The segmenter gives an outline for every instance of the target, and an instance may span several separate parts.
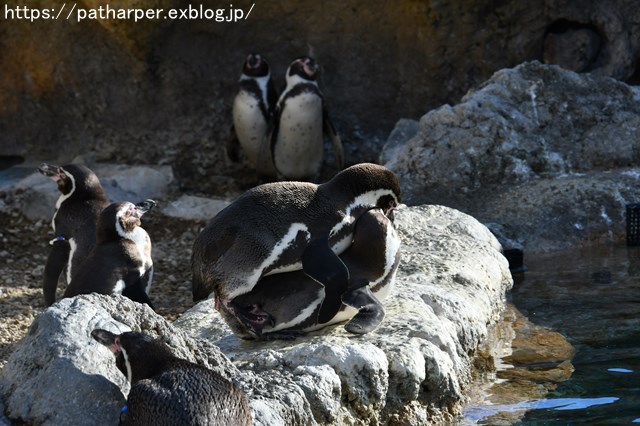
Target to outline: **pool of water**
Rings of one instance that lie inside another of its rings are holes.
[[[477,424],[493,424],[489,417],[498,412],[521,413],[510,423],[521,425],[563,425],[586,424],[619,425],[640,423],[640,247],[608,246],[581,250],[569,253],[542,255],[524,259],[528,269],[524,274],[514,275],[514,287],[509,297],[518,309],[534,323],[549,327],[563,334],[577,350],[572,362],[576,369],[570,379],[561,383],[543,399],[512,404],[470,407],[466,413],[466,421]]]

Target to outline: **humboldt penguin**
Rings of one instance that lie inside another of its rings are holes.
[[[127,378],[131,386],[126,405],[121,412],[120,425],[152,426],[175,425],[249,426],[253,423],[247,396],[236,384],[210,369],[174,356],[166,342],[141,333],[127,332],[117,335],[102,329],[96,329],[91,332],[93,339],[105,346],[115,355],[117,367]]]
[[[342,296],[343,305],[323,319],[318,316],[325,293],[324,285],[308,276],[301,270],[264,276],[251,291],[237,297],[225,304],[218,305],[218,310],[235,333],[243,338],[254,339],[292,338],[303,332],[311,331],[339,322],[350,320],[345,326],[346,331],[357,334],[365,334],[377,327],[384,317],[384,309],[381,303],[388,295],[393,285],[400,258],[400,241],[391,220],[378,208],[363,213],[355,224],[352,244],[339,256],[348,271],[348,277],[340,277],[348,280],[347,289]]]
[[[146,200],[135,205],[129,202],[119,202],[110,204],[101,213],[98,220],[96,235],[97,244],[75,275],[64,293],[64,297],[70,297],[80,294],[86,294],[94,292],[102,294],[120,294],[140,303],[145,303],[153,309],[148,293],[151,285],[153,274],[153,263],[151,257],[151,242],[148,234],[141,226],[140,217],[156,205],[154,200]]]
[[[72,164],[59,166],[42,163],[38,169],[41,173],[55,181],[61,194],[56,203],[55,210],[52,221],[52,226],[55,237],[49,242],[52,247],[46,263],[44,272],[43,291],[45,305],[49,306],[55,302],[57,287],[60,275],[64,272],[66,284],[70,283],[73,275],[84,261],[95,245],[96,225],[100,213],[108,204],[104,191],[97,176],[88,168],[82,165]]]
[[[239,80],[239,89],[234,99],[233,106],[233,127],[239,143],[251,166],[262,175],[275,178],[275,172],[268,148],[263,150],[277,100],[277,94],[271,76],[271,71],[267,60],[261,55],[257,53],[251,53],[245,60],[241,76]]]
[[[319,68],[313,58],[306,56],[293,60],[286,71],[286,87],[279,99],[276,108],[273,124],[269,137],[274,165],[281,179],[290,180],[310,180],[314,181],[318,179],[323,161],[324,148],[323,143],[325,133],[331,139],[338,169],[342,169],[344,165],[344,156],[342,142],[331,122],[323,95],[318,86],[317,79],[319,72]]]
[[[214,295],[218,306],[227,304],[240,295],[250,292],[264,276],[302,269],[305,273],[324,286],[325,294],[319,314],[320,322],[331,319],[342,304],[342,295],[346,292],[349,281],[347,268],[339,257],[352,243],[354,226],[359,217],[370,209],[379,208],[388,216],[400,202],[400,188],[395,174],[381,165],[361,163],[343,170],[326,183],[318,185],[307,182],[276,182],[260,185],[247,191],[212,219],[194,241],[191,263],[193,276],[192,287],[194,302]]]

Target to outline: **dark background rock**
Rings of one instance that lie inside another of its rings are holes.
[[[640,10],[634,0],[598,1],[545,1],[534,5],[525,1],[468,0],[460,2],[397,1],[376,5],[364,0],[345,2],[332,0],[324,2],[257,2],[246,21],[223,24],[212,20],[88,20],[78,23],[73,20],[2,20],[0,26],[0,158],[4,164],[23,158],[29,161],[67,162],[79,154],[94,151],[98,160],[121,163],[171,164],[184,189],[221,194],[255,182],[245,166],[230,160],[225,149],[229,131],[231,101],[243,59],[248,52],[260,51],[270,59],[278,85],[283,85],[283,73],[291,59],[302,54],[313,54],[323,67],[322,84],[336,125],[344,139],[348,163],[374,160],[393,125],[401,117],[415,118],[444,103],[455,103],[470,88],[489,78],[494,71],[534,59],[547,59],[572,69],[636,81],[636,66],[640,51]],[[157,0],[144,3],[145,7],[186,8],[190,2],[177,0]],[[58,2],[45,0],[28,5],[42,9],[62,7]],[[77,3],[78,8],[97,7],[101,2],[86,0]],[[233,2],[248,12],[251,2]],[[218,8],[224,5],[203,1],[205,7]],[[26,4],[12,0],[7,7]],[[113,1],[113,7],[130,5]]]

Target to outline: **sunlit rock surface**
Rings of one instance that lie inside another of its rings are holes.
[[[164,337],[179,356],[207,365],[236,380],[248,393],[256,425],[293,424],[357,424],[390,423],[403,424],[446,423],[461,413],[472,378],[472,356],[488,334],[488,328],[500,318],[512,279],[496,238],[475,219],[456,210],[439,206],[397,208],[395,222],[403,244],[403,253],[395,288],[386,303],[386,317],[377,329],[364,336],[348,335],[341,324],[292,341],[257,342],[244,341],[233,335],[213,307],[211,300],[201,302],[171,324],[147,308],[125,298],[91,295],[62,300],[43,312],[34,322],[27,336],[20,342],[0,374],[0,391],[7,418],[32,424],[79,424],[86,421],[87,404],[92,405],[91,424],[113,424],[129,390],[125,378],[117,372],[112,354],[90,338],[90,331],[97,327],[121,330],[130,329]],[[56,392],[43,392],[42,382],[48,384]],[[102,403],[96,405],[94,397],[82,399],[78,396],[95,395]]]

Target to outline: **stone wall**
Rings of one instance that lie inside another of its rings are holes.
[[[322,86],[345,143],[348,163],[376,159],[381,145],[396,121],[402,117],[415,118],[444,103],[454,103],[470,88],[487,79],[494,71],[533,59],[544,59],[580,71],[589,71],[623,80],[633,79],[639,51],[640,11],[633,0],[573,2],[569,0],[544,2],[471,0],[452,2],[407,0],[374,4],[363,0],[328,2],[258,2],[247,19],[237,23],[220,23],[210,20],[84,20],[0,20],[0,159],[17,155],[29,161],[68,162],[77,155],[94,152],[98,161],[172,165],[183,187],[210,193],[222,193],[247,177],[247,168],[230,160],[224,150],[229,133],[230,103],[243,59],[249,51],[260,51],[270,59],[279,85],[283,84],[283,72],[292,58],[304,54],[314,54],[323,68]],[[111,7],[140,6],[168,9],[189,7],[189,1],[156,0],[149,2],[110,1]],[[60,8],[59,2],[44,0],[27,4],[35,8]],[[95,8],[103,3],[95,0],[76,1],[76,8]],[[248,11],[252,3],[243,0],[232,5]],[[217,8],[230,5],[203,1],[206,7]],[[8,8],[26,4],[13,0],[7,3]]]

